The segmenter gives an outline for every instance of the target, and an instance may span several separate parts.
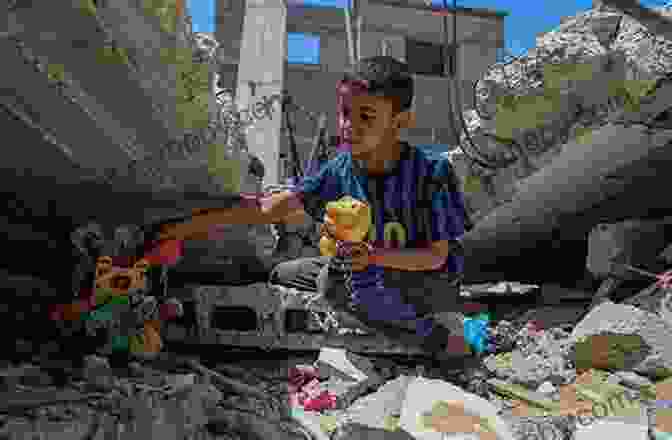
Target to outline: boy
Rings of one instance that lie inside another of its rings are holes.
[[[459,239],[464,232],[465,213],[463,200],[452,168],[447,158],[435,158],[399,140],[400,129],[413,127],[414,117],[410,110],[413,97],[413,80],[405,64],[385,55],[361,60],[354,72],[341,83],[342,113],[339,119],[341,141],[350,145],[349,151],[343,151],[315,174],[306,177],[294,191],[248,201],[237,208],[199,212],[186,223],[162,225],[160,238],[181,240],[207,237],[209,228],[218,224],[251,224],[278,223],[306,212],[321,223],[326,203],[347,195],[370,203],[374,214],[373,251],[360,254],[347,261],[322,257],[302,259],[279,264],[271,275],[270,282],[306,290],[318,290],[333,302],[345,305],[349,294],[345,282],[347,270],[362,271],[371,265],[384,269],[385,287],[398,288],[397,298],[381,300],[379,312],[386,316],[385,322],[367,320],[366,311],[357,311],[356,315],[366,323],[396,337],[404,338],[439,356],[471,354],[471,350],[461,331],[450,330],[422,316],[432,313],[456,310],[462,261],[459,255]]]

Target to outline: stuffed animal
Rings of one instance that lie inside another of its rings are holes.
[[[149,289],[147,278],[150,262],[146,259],[139,260],[129,267],[118,258],[100,256],[96,262],[94,287],[87,294],[83,291],[80,299],[69,304],[57,305],[52,311],[51,319],[58,321],[83,321],[88,335],[95,335],[98,329],[104,328],[108,329],[112,351],[129,351],[134,354],[157,354],[163,346],[160,334],[162,322],[171,320],[182,315],[183,311],[182,305],[179,301],[172,299],[159,303],[153,296],[149,296]]]
[[[337,244],[339,241],[349,243],[362,243],[369,233],[372,223],[372,214],[370,206],[366,203],[353,198],[350,196],[345,196],[338,200],[327,203],[325,216],[321,232],[322,236],[319,243],[320,252],[324,256],[337,256]]]

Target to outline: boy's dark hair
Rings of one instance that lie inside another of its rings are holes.
[[[395,112],[408,111],[411,107],[414,95],[414,82],[407,64],[389,56],[375,56],[360,60],[352,70],[346,73],[345,79],[351,81],[366,81],[368,94],[375,96],[381,96],[391,99],[393,103]]]

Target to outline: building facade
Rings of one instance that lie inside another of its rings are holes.
[[[344,12],[340,5],[292,0],[288,3],[276,0],[226,0],[217,0],[215,36],[221,45],[221,80],[224,85],[238,92],[238,101],[251,98],[243,96],[251,81],[257,83],[254,91],[257,96],[264,96],[264,89],[271,91],[287,90],[298,104],[313,112],[327,114],[328,133],[335,134],[336,110],[336,83],[349,64]],[[443,19],[422,0],[366,0],[359,5],[363,17],[360,58],[385,53],[407,62],[415,73],[416,83],[415,110],[417,114],[417,127],[404,134],[411,143],[453,144],[448,115],[449,90],[442,59]],[[504,18],[506,13],[480,9],[457,8],[457,31],[458,75],[461,81],[463,109],[473,107],[473,84],[497,58],[504,45]],[[279,164],[288,153],[288,142],[278,122],[272,126],[260,127],[264,144],[250,147],[265,150],[254,153],[264,157],[270,183],[283,177]],[[315,123],[300,116],[296,119],[297,145],[303,160],[307,158],[312,145]],[[448,14],[447,35],[452,38],[452,14]],[[256,27],[254,33],[245,26]],[[284,53],[276,53],[283,45]]]

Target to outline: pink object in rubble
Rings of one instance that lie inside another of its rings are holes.
[[[331,393],[327,391],[322,391],[318,396],[304,400],[303,405],[304,410],[309,411],[321,411],[331,409],[336,409],[337,400],[336,396]]]
[[[317,370],[315,367],[304,365],[298,365],[290,368],[288,374],[289,378],[289,392],[291,393],[300,391],[305,385],[317,378]]]

